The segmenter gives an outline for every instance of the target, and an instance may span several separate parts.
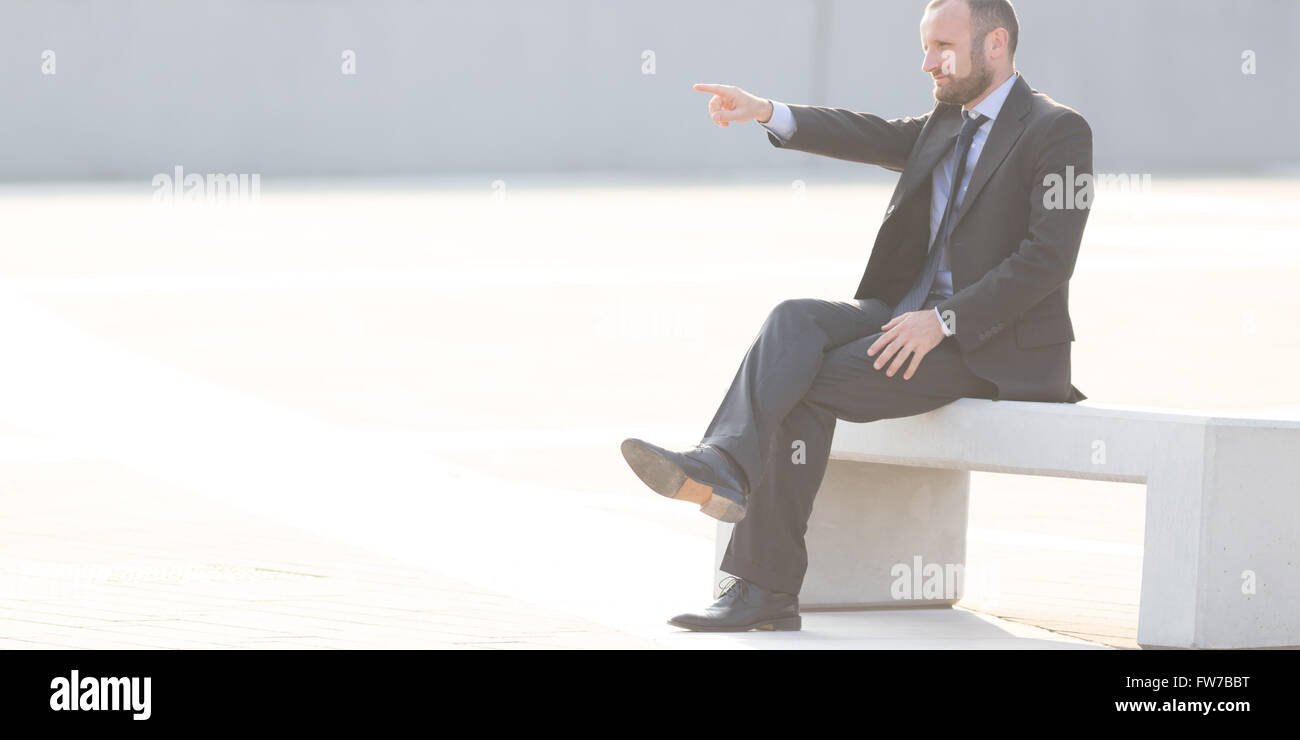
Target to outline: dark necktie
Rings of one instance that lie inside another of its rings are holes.
[[[989,119],[981,114],[970,118],[964,109],[962,114],[965,121],[957,138],[957,158],[945,208],[935,237],[920,275],[892,313],[893,317],[920,309],[928,296],[938,270],[942,255],[947,250],[952,220],[960,193],[966,167],[966,163],[976,130]]]

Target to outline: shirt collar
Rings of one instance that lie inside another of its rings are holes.
[[[992,92],[971,111],[968,115],[984,115],[991,121],[996,119],[1018,77],[1018,73],[1013,72],[1012,76]]]

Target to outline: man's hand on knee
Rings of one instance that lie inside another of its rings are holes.
[[[876,371],[890,363],[885,375],[892,377],[908,362],[903,377],[906,381],[913,376],[926,354],[939,344],[946,337],[938,317],[932,309],[904,313],[882,326],[883,333],[866,352],[869,357],[879,355],[874,364]]]

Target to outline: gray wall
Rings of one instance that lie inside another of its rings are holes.
[[[917,37],[922,0],[663,0],[643,3],[602,0],[333,0],[224,0],[217,2],[150,0],[0,0],[0,88],[6,105],[0,120],[0,179],[145,178],[181,163],[189,172],[255,172],[270,176],[426,174],[606,170],[706,174],[741,168],[779,168],[800,155],[772,150],[755,130],[716,130],[703,114],[707,96],[689,90],[695,81],[727,81],[782,100],[842,106],[892,116],[923,112],[932,106]],[[1084,113],[1094,128],[1098,171],[1283,172],[1300,165],[1300,102],[1291,66],[1300,32],[1300,3],[1293,0],[1018,0],[1023,29],[1017,65],[1032,85]],[[1247,48],[1257,53],[1258,75],[1242,75],[1240,55]],[[356,50],[358,75],[340,74],[342,49]],[[41,53],[56,52],[57,74],[41,75]],[[656,52],[656,75],[641,74],[641,52]],[[847,169],[842,163],[803,164],[828,170]]]

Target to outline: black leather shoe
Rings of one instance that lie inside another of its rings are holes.
[[[696,503],[705,514],[725,522],[737,522],[744,518],[747,492],[742,472],[735,469],[730,461],[714,448],[705,445],[686,452],[673,452],[638,439],[626,439],[621,446],[622,455],[639,478],[654,491],[666,497]]]
[[[721,582],[725,590],[717,601],[700,613],[681,614],[669,620],[667,624],[691,630],[724,632],[758,630],[783,630],[796,631],[801,629],[801,618],[798,613],[798,595],[770,591],[751,582],[733,576]]]

